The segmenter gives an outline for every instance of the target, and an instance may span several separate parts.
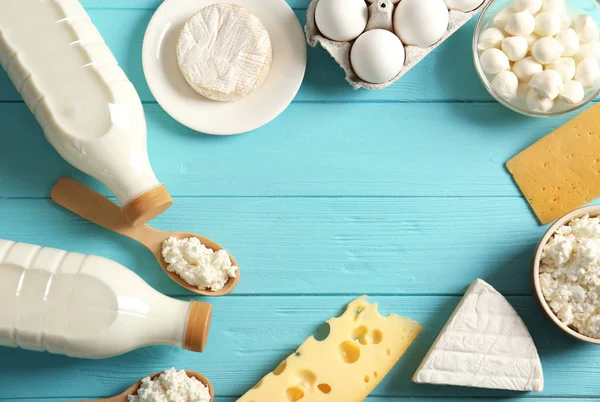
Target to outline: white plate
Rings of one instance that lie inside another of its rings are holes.
[[[142,52],[143,67],[145,76],[152,94],[167,113],[184,125],[197,131],[209,134],[222,135],[238,134],[256,129],[268,123],[285,110],[297,93],[302,82],[306,67],[306,45],[302,28],[293,11],[284,0],[165,0],[152,17],[145,34]],[[204,7],[219,3],[232,3],[245,7],[258,17],[268,31],[272,44],[273,59],[268,77],[260,88],[245,98],[232,102],[219,102],[206,99],[192,89],[185,80],[178,66],[176,54],[176,45],[181,28],[190,17]]]

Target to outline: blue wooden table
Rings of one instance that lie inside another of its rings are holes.
[[[323,49],[309,49],[306,79],[295,101],[278,119],[251,134],[217,138],[196,133],[173,121],[152,98],[143,75],[140,55],[144,30],[160,0],[82,0],[92,18],[142,98],[147,115],[149,155],[156,172],[175,198],[174,206],[152,223],[161,229],[197,232],[216,240],[236,256],[244,276],[234,294],[213,300],[214,322],[206,353],[196,354],[169,347],[150,347],[108,360],[89,361],[7,348],[0,349],[0,400],[9,401],[89,399],[115,395],[143,376],[172,366],[200,371],[214,383],[219,402],[232,402],[286,357],[327,318],[339,314],[347,302],[365,293],[380,303],[383,313],[395,312],[418,320],[425,329],[391,373],[374,392],[368,402],[393,402],[409,396],[416,402],[503,399],[546,401],[554,397],[600,402],[600,347],[578,343],[557,332],[539,313],[532,298],[528,278],[531,254],[544,229],[537,223],[503,165],[507,159],[573,116],[541,120],[519,116],[493,101],[475,75],[470,47],[474,21],[470,22],[392,87],[382,91],[353,91],[343,80],[343,73]],[[133,269],[161,293],[187,300],[191,296],[166,277],[146,249],[81,219],[54,205],[48,196],[56,179],[67,175],[107,191],[62,160],[44,138],[42,132],[4,72],[0,72],[0,237],[109,257]],[[546,384],[543,394],[524,394],[476,389],[414,385],[409,379],[469,284],[480,276],[506,295],[530,328],[542,360]],[[288,0],[303,24],[308,0]]]

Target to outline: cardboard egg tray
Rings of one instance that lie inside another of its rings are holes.
[[[405,50],[405,62],[401,71],[391,80],[387,82],[379,84],[374,84],[361,80],[354,72],[351,66],[350,59],[350,52],[353,42],[339,42],[330,40],[321,34],[316,25],[315,20],[315,12],[317,4],[321,0],[312,0],[308,8],[305,29],[307,40],[310,46],[315,47],[318,43],[330,54],[345,72],[348,83],[355,89],[364,88],[374,90],[378,90],[388,87],[401,77],[467,22],[483,7],[492,0],[486,0],[478,7],[472,11],[468,12],[463,12],[456,10],[449,10],[449,22],[447,31],[439,41],[430,47],[404,46]]]

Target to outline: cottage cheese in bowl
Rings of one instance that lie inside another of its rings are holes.
[[[539,265],[539,286],[546,302],[552,311],[561,322],[570,328],[585,336],[600,340],[600,218],[585,215],[573,219],[558,227],[543,248]]]

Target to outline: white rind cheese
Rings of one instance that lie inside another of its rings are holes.
[[[268,33],[260,20],[249,11],[237,5],[225,4],[216,4],[204,8],[189,19],[182,29],[177,45],[177,57],[180,68],[185,79],[194,90],[207,98],[218,101],[235,101],[250,94],[262,85],[268,75],[272,59],[271,42]]]
[[[523,321],[507,300],[491,286],[478,278],[469,288],[413,377],[412,382],[525,391],[543,391],[543,377],[542,366],[534,343]]]

